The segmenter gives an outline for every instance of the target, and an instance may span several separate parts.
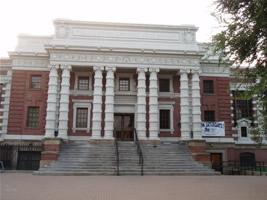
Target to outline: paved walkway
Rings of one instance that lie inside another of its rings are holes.
[[[202,176],[174,176],[170,177],[160,176],[155,177],[149,176],[140,177],[136,176],[109,177],[81,176],[72,177],[68,176],[35,176],[30,174],[4,173],[0,175],[0,200],[267,200],[267,177],[265,176]]]

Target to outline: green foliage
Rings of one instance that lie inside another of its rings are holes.
[[[247,84],[248,89],[246,93],[247,98],[257,97],[261,102],[263,126],[264,127],[263,131],[259,129],[259,132],[266,132],[267,122],[267,43],[267,0],[215,0],[216,8],[216,13],[215,15],[219,21],[223,29],[220,33],[216,34],[213,38],[213,43],[215,47],[215,51],[221,56],[226,56],[233,61],[234,65],[239,68],[238,73],[236,73],[237,78],[244,84]]]

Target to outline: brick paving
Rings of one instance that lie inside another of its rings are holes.
[[[13,173],[2,173],[0,176],[0,200],[267,200],[267,176],[176,176],[168,177],[164,176],[122,176],[120,177],[110,176],[38,176],[29,174]]]

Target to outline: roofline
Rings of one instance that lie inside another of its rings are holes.
[[[54,22],[55,26],[57,24],[67,24],[74,25],[91,26],[95,26],[118,27],[123,28],[125,27],[132,28],[154,29],[163,29],[176,30],[187,29],[197,31],[198,29],[199,28],[194,25],[170,25],[152,24],[148,24],[134,23],[130,23],[112,22],[106,22],[88,21],[84,21],[65,19],[55,19]]]

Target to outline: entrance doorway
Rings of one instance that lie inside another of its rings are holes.
[[[210,156],[212,166],[212,170],[213,169],[216,171],[218,171],[222,173],[223,168],[222,167],[222,153],[211,153]]]
[[[116,133],[115,137],[119,140],[124,141],[133,141],[134,137],[134,114],[132,114],[126,113],[128,114],[122,113],[116,113],[114,116],[114,126]]]

